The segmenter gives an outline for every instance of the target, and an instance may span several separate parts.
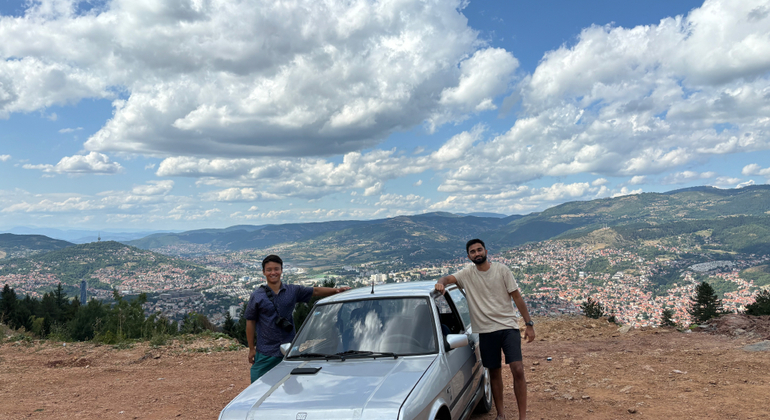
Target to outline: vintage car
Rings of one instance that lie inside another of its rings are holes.
[[[280,347],[285,356],[282,362],[247,388],[222,410],[219,420],[267,419],[272,420],[368,419],[409,420],[415,419],[440,420],[468,419],[473,411],[488,412],[493,404],[488,371],[481,365],[478,347],[478,335],[471,332],[469,309],[463,292],[455,286],[448,287],[444,296],[434,290],[434,282],[411,282],[351,290],[319,301],[313,308],[292,343],[286,343]]]

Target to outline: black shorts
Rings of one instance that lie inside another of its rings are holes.
[[[506,329],[488,333],[479,333],[479,343],[482,362],[483,366],[489,369],[497,369],[501,367],[501,350],[505,355],[505,362],[508,364],[522,360],[521,341],[520,331],[517,329]]]

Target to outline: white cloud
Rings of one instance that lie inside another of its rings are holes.
[[[404,195],[396,194],[384,194],[380,196],[378,201],[375,206],[392,210],[413,210],[411,211],[426,209],[430,204],[431,200],[421,196],[413,194]]]
[[[11,159],[11,155],[5,154],[1,155],[0,156],[0,162],[5,162]]]
[[[110,1],[85,14],[75,14],[76,2],[53,0],[32,3],[23,18],[0,17],[0,117],[90,98],[114,98],[114,91],[127,92],[127,98],[114,100],[114,117],[85,143],[86,149],[101,152],[113,151],[169,156],[263,156],[268,155],[301,156],[339,154],[371,147],[393,132],[428,121],[430,126],[463,119],[466,114],[496,108],[492,100],[505,93],[518,61],[505,50],[485,47],[460,11],[465,5],[461,0],[426,2],[421,0],[328,2],[306,0],[276,1],[217,0],[182,2],[174,0],[141,1],[121,0]]]
[[[742,179],[740,178],[721,176],[723,177],[717,177],[714,181],[713,185],[718,187],[725,188],[738,188],[741,184]]]
[[[57,132],[62,133],[69,133],[82,130],[84,128],[80,127],[76,127],[78,128],[67,128],[61,129]]]
[[[705,172],[701,173],[693,171],[683,171],[666,176],[662,181],[663,184],[681,184],[697,180],[714,178],[717,174],[713,172]]]
[[[3,213],[32,212],[37,212],[54,213],[79,211],[98,210],[104,207],[96,202],[79,197],[71,197],[61,201],[57,201],[49,199],[43,199],[34,203],[22,202],[11,205],[2,209]]]
[[[546,54],[534,73],[522,79],[518,86],[522,112],[509,131],[490,139],[475,138],[473,144],[463,143],[458,153],[444,161],[444,179],[438,190],[454,193],[461,191],[499,191],[511,184],[521,184],[544,176],[563,177],[583,173],[613,176],[642,177],[678,169],[716,154],[743,153],[770,149],[770,39],[770,17],[756,13],[757,7],[766,7],[766,1],[756,0],[741,2],[707,0],[701,8],[684,17],[663,19],[659,24],[631,28],[594,26],[583,30],[574,45],[562,47]]]
[[[29,164],[22,165],[26,169],[37,169],[47,173],[68,174],[114,174],[123,171],[122,167],[119,163],[110,161],[109,157],[101,153],[91,152],[87,155],[76,155],[62,158],[56,165],[44,164],[35,165]]]
[[[745,166],[742,170],[742,174],[746,176],[750,176],[755,175],[764,176],[770,178],[770,168],[763,168],[757,164],[750,164]]]
[[[638,185],[643,184],[647,182],[647,178],[646,176],[642,176],[636,175],[638,176],[633,176],[628,182],[629,185]]]

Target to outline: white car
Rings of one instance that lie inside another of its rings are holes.
[[[222,410],[219,420],[267,419],[272,420],[368,419],[409,420],[456,420],[469,418],[474,410],[485,413],[491,409],[492,397],[488,371],[482,366],[478,346],[478,335],[471,332],[469,309],[463,292],[453,285],[448,287],[445,295],[435,292],[433,282],[412,282],[351,290],[319,301],[314,307],[292,343],[286,343],[280,347],[285,356],[282,362],[247,388]]]

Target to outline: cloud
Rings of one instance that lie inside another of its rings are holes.
[[[700,173],[693,171],[683,171],[665,177],[662,181],[663,184],[681,184],[697,180],[714,178],[717,174],[713,172],[706,172]]]
[[[634,176],[628,181],[628,185],[638,185],[643,184],[647,182],[647,177],[645,176]]]
[[[517,94],[521,99],[521,112],[509,131],[490,138],[478,138],[451,148],[458,151],[443,162],[443,181],[438,190],[453,193],[479,190],[500,191],[510,184],[518,185],[543,177],[563,177],[583,173],[615,177],[643,177],[675,170],[715,155],[752,152],[770,149],[770,44],[770,19],[755,11],[766,3],[759,0],[740,2],[709,0],[685,17],[665,18],[658,24],[631,28],[594,26],[584,29],[574,43],[546,53],[535,71],[518,81]],[[457,143],[458,135],[446,144]]]
[[[487,47],[460,11],[466,4],[459,0],[425,2],[420,0],[328,2],[306,0],[274,1],[219,0],[186,2],[159,0],[153,2],[109,1],[87,13],[77,14],[77,2],[54,0],[31,3],[24,17],[0,17],[0,87],[0,117],[90,98],[113,98],[114,116],[84,144],[87,150],[99,152],[124,152],[163,156],[304,156],[341,154],[374,146],[390,134],[425,122],[431,127],[462,119],[469,114],[494,109],[495,97],[505,94],[518,63],[508,51]]]
[[[57,132],[62,133],[69,133],[82,130],[84,128],[80,127],[76,127],[78,128],[67,128],[61,129]]]
[[[390,210],[410,210],[413,212],[416,210],[421,210],[426,208],[430,205],[431,200],[421,196],[413,194],[404,195],[396,194],[384,194],[380,196],[378,202],[374,205],[381,208],[386,208]]]
[[[11,159],[11,155],[3,154],[4,155],[0,155],[0,162],[5,162]]]
[[[119,163],[110,161],[109,157],[101,153],[91,152],[87,155],[76,155],[62,158],[56,165],[44,164],[36,165],[26,164],[22,167],[26,169],[34,169],[41,170],[46,173],[67,174],[114,174],[123,171],[122,167]]]
[[[764,176],[770,178],[770,168],[763,168],[757,164],[750,164],[745,166],[742,170],[742,174],[746,176],[750,176],[755,175]]]

